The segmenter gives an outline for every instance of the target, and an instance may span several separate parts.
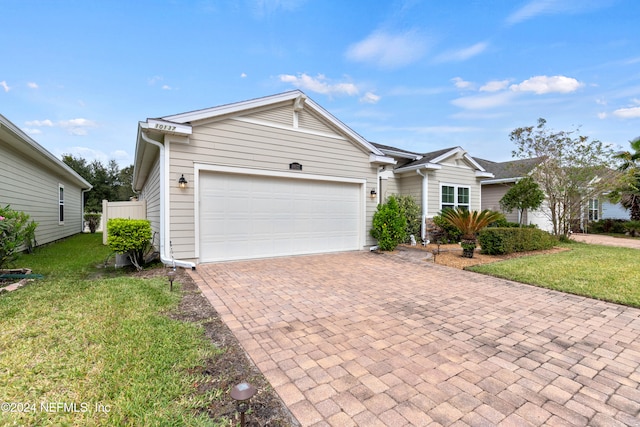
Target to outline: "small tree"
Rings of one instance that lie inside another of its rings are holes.
[[[491,223],[503,217],[501,213],[488,210],[484,210],[480,212],[459,208],[447,209],[442,212],[442,217],[449,223],[459,229],[462,234],[461,243],[463,250],[463,257],[472,258],[477,244],[477,233]]]
[[[384,251],[393,251],[406,237],[406,227],[407,223],[405,218],[402,214],[395,196],[390,196],[387,203],[379,205],[376,212],[373,217],[372,229],[370,231],[371,236],[377,239],[379,248]]]
[[[537,183],[530,177],[524,177],[511,187],[499,202],[501,207],[504,211],[509,213],[516,209],[519,211],[519,223],[522,227],[525,213],[530,209],[534,210],[540,207],[545,198],[544,194]]]
[[[107,226],[108,237],[107,243],[111,250],[119,254],[127,254],[133,264],[138,270],[142,270],[145,261],[144,256],[146,251],[149,249],[152,236],[150,221],[147,220],[114,218],[109,220]]]
[[[90,233],[95,233],[97,228],[100,223],[101,215],[100,213],[90,212],[85,212],[84,216],[84,220],[86,221],[90,231]]]
[[[555,132],[546,128],[546,119],[539,118],[537,126],[518,128],[510,133],[510,138],[517,148],[512,152],[513,156],[525,159],[539,157],[545,158],[532,172],[532,178],[538,183],[546,198],[548,210],[544,209],[552,223],[554,235],[567,237],[571,229],[571,221],[578,218],[583,207],[590,199],[597,198],[616,187],[617,175],[609,166],[612,162],[613,151],[610,146],[596,140],[590,140],[587,136],[575,135],[577,130]]]

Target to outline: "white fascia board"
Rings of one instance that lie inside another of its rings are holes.
[[[511,178],[491,179],[481,181],[481,185],[496,184],[511,183],[515,183],[520,179],[522,178],[519,177],[515,178]]]
[[[465,160],[466,160],[470,163],[478,170],[484,172],[486,172],[486,170],[472,157],[465,153],[464,156]],[[493,174],[489,174],[492,176],[493,176]]]
[[[304,94],[300,90],[295,90],[275,95],[218,106],[210,108],[163,117],[162,119],[172,122],[181,123],[193,122],[213,118],[219,116],[233,113],[295,99]]]
[[[188,136],[192,134],[192,126],[166,120],[156,119],[147,119],[147,129],[167,134]]]
[[[432,163],[428,163],[424,164],[416,165],[397,169],[393,172],[398,173],[403,173],[422,169],[429,170],[439,170],[443,168],[441,167],[443,166]]]
[[[482,170],[484,171],[477,171],[475,172],[475,176],[478,178],[493,178],[495,175],[489,172]]]
[[[418,160],[422,158],[423,156],[421,155],[404,152],[400,151],[384,149],[379,149],[385,154],[394,157],[406,158],[407,159]]]
[[[370,154],[370,158],[369,159],[370,163],[374,163],[385,164],[393,165],[397,163],[397,161],[390,157],[376,155],[374,154]]]

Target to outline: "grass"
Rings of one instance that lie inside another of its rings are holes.
[[[561,244],[571,250],[558,253],[517,258],[490,264],[470,267],[469,270],[520,282],[634,307],[640,307],[640,271],[637,266],[640,253],[637,249],[573,243]]]
[[[15,264],[46,276],[21,289],[0,295],[0,402],[16,402],[12,409],[22,412],[7,412],[6,404],[0,417],[0,425],[75,426],[170,425],[210,425],[211,421],[191,410],[204,404],[211,396],[194,396],[193,379],[187,372],[218,352],[206,339],[200,326],[170,319],[164,314],[177,307],[181,292],[170,292],[165,277],[143,278],[97,268],[110,252],[101,242],[101,234],[84,234],[36,250],[35,254],[22,256]]]

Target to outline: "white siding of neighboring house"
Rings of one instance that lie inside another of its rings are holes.
[[[602,201],[601,205],[602,211],[601,219],[620,219],[629,220],[630,216],[629,211],[625,209],[619,204],[613,204],[607,201]]]
[[[298,129],[293,128],[293,101],[286,105],[275,106],[269,111],[263,110],[253,115],[245,112],[240,119],[229,117],[215,120],[192,123],[193,132],[187,143],[170,143],[170,182],[174,184],[183,173],[190,183],[186,189],[180,189],[175,185],[170,185],[171,213],[171,228],[170,232],[175,258],[190,259],[195,257],[196,238],[195,231],[195,163],[202,164],[289,172],[289,163],[296,162],[302,164],[303,170],[299,173],[337,177],[366,179],[365,194],[369,194],[370,190],[377,187],[377,166],[369,163],[369,153],[348,140],[307,109],[298,114]],[[366,229],[361,231],[368,246],[374,243],[369,234],[373,214],[377,206],[376,200],[365,196],[366,214]],[[274,125],[269,125],[266,120],[275,120]],[[165,141],[172,139],[166,136]]]
[[[10,205],[11,209],[24,212],[30,215],[30,219],[38,223],[35,234],[38,245],[49,243],[81,232],[83,224],[82,199],[82,189],[64,174],[53,169],[47,161],[39,162],[34,151],[34,156],[30,157],[15,151],[0,139],[0,206]],[[64,186],[64,224],[59,223],[59,184]]]

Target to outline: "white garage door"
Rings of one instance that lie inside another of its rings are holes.
[[[200,200],[199,221],[201,262],[247,259],[351,250],[360,249],[360,237],[362,209],[362,192],[360,184],[227,173],[202,172],[200,179]]]

